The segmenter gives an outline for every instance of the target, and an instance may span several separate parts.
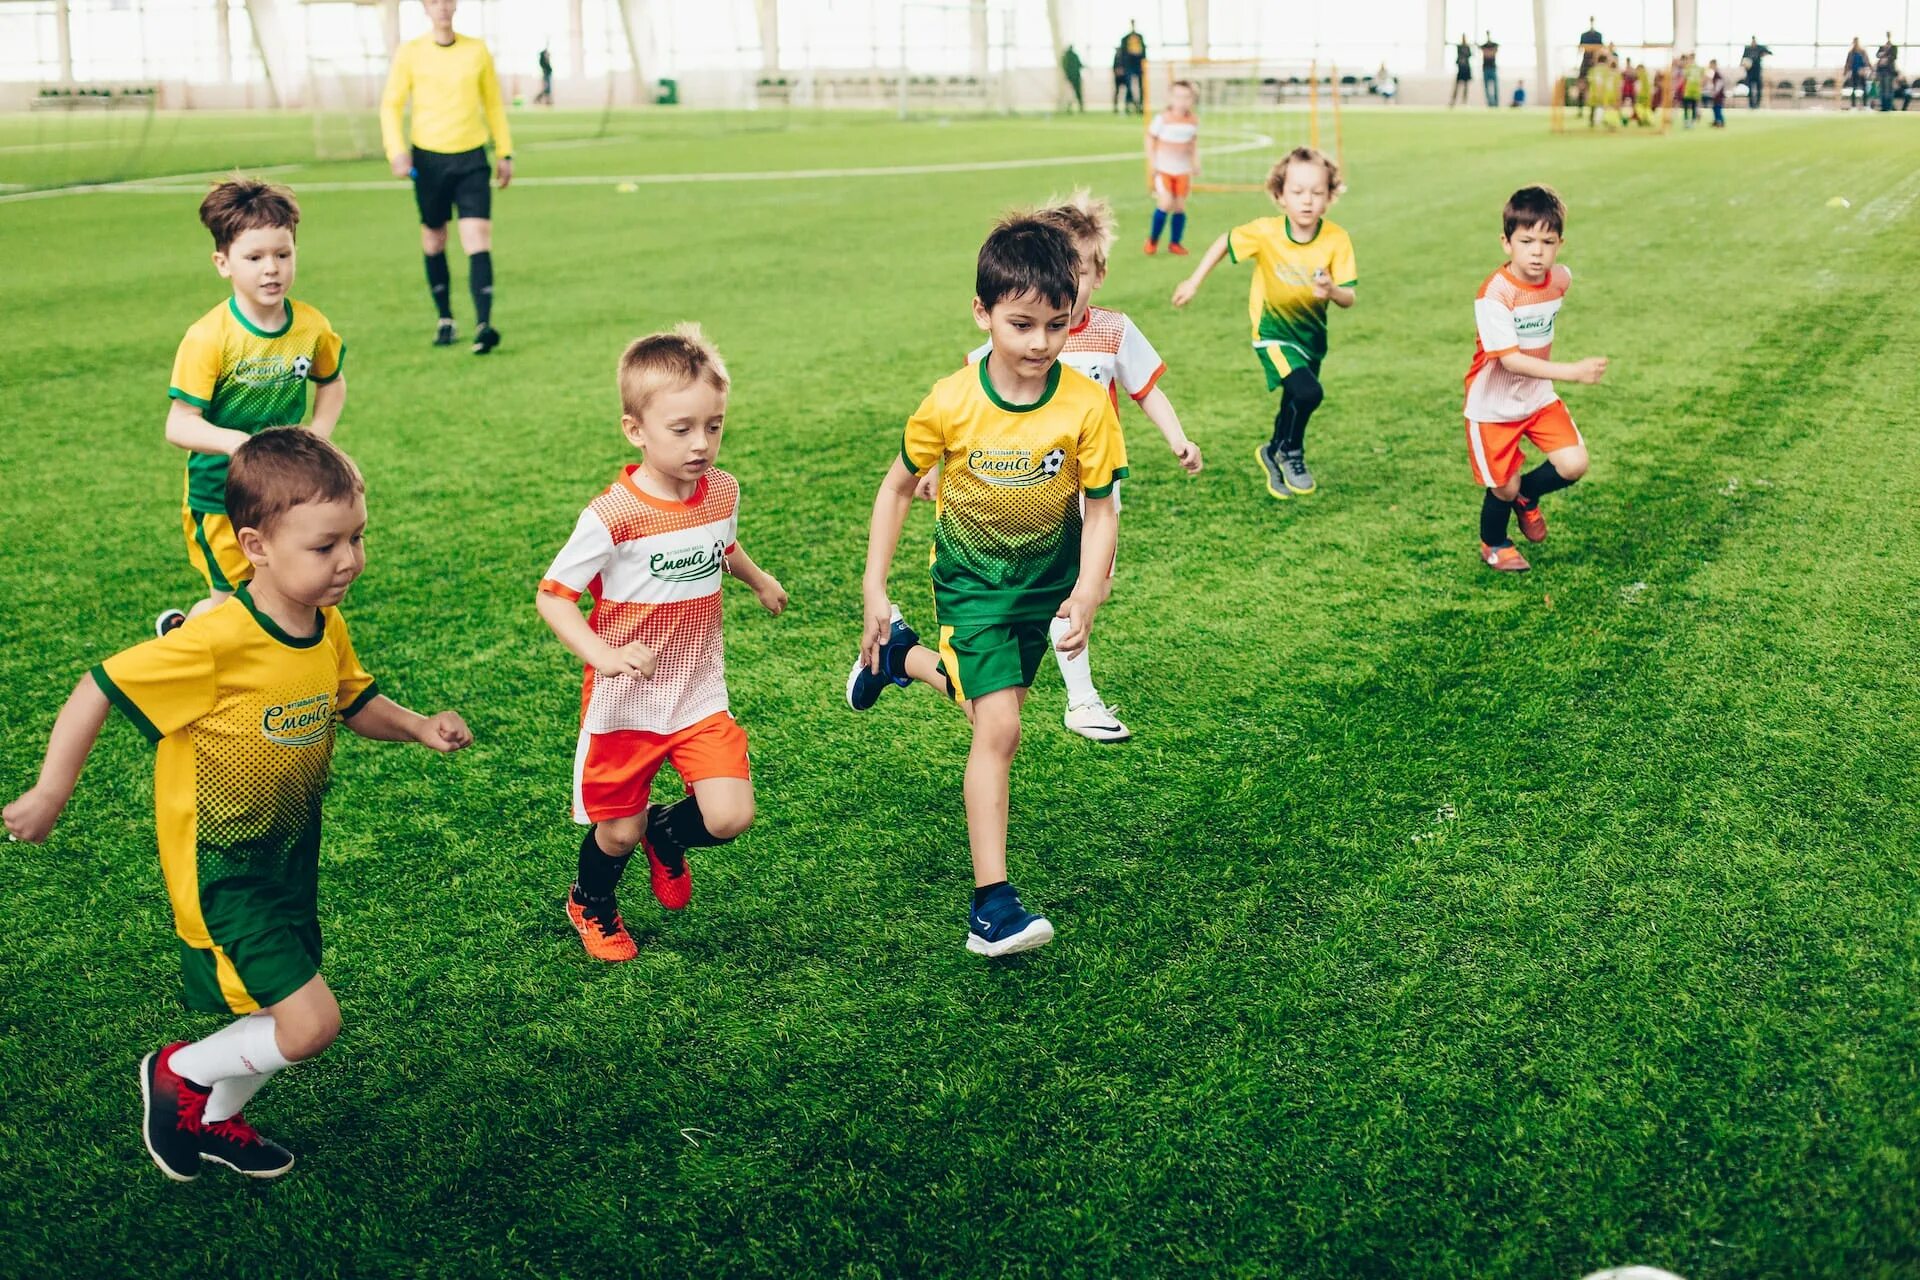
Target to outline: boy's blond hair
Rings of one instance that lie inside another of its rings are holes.
[[[1327,176],[1330,197],[1339,195],[1344,191],[1338,164],[1330,157],[1316,148],[1301,146],[1294,149],[1281,158],[1274,166],[1267,177],[1265,188],[1270,197],[1277,202],[1281,199],[1285,186],[1287,169],[1294,163],[1323,165]]]
[[[1039,220],[1066,232],[1074,242],[1076,251],[1083,245],[1091,245],[1096,269],[1103,273],[1106,269],[1108,255],[1117,240],[1117,223],[1111,203],[1106,198],[1094,196],[1088,187],[1077,187],[1065,198],[1051,197],[1046,206],[1034,215]]]
[[[624,351],[619,361],[618,380],[624,413],[638,420],[652,396],[664,390],[678,390],[700,379],[724,394],[730,387],[730,380],[721,356],[697,322],[683,322],[667,332],[653,334],[634,340]]]

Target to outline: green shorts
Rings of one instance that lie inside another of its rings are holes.
[[[302,923],[278,925],[202,949],[180,942],[184,1001],[189,1009],[235,1015],[253,1013],[291,996],[318,973],[321,959],[321,932],[316,920]]]
[[[1254,344],[1253,349],[1266,377],[1267,389],[1271,391],[1279,389],[1288,373],[1299,368],[1307,368],[1317,379],[1321,362],[1307,357],[1300,349],[1271,340],[1261,340],[1269,345]]]
[[[969,700],[1008,688],[1031,686],[1049,646],[1049,621],[1039,620],[939,627],[939,669],[946,678],[955,701]]]

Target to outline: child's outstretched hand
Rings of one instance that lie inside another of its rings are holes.
[[[37,844],[44,842],[56,823],[64,808],[65,800],[36,786],[5,807],[0,816],[11,839]]]
[[[1179,448],[1174,451],[1176,458],[1188,475],[1197,475],[1203,469],[1203,459],[1200,447],[1189,439]]]
[[[642,641],[635,640],[625,645],[609,649],[608,661],[594,663],[596,672],[603,676],[632,676],[643,679],[651,679],[657,667],[658,654]]]
[[[1057,653],[1069,658],[1077,657],[1087,647],[1092,620],[1098,602],[1083,596],[1076,590],[1059,607],[1056,616],[1069,621],[1069,630],[1057,639],[1054,646]]]
[[[1197,294],[1200,285],[1191,277],[1178,284],[1172,295],[1172,303],[1176,308],[1186,306]]]
[[[472,745],[473,735],[458,712],[444,711],[426,719],[417,740],[423,745],[446,754]]]
[[[1316,270],[1311,278],[1311,285],[1313,296],[1317,299],[1328,299],[1331,295],[1333,284],[1329,273],[1324,267]]]
[[[789,595],[782,585],[769,574],[764,584],[755,590],[756,597],[764,608],[772,615],[777,616],[783,612],[789,601]]]
[[[1590,357],[1576,362],[1576,371],[1575,380],[1585,384],[1595,384],[1600,381],[1608,369],[1609,362],[1607,357]]]

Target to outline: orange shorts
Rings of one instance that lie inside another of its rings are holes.
[[[1509,422],[1482,422],[1466,418],[1466,432],[1472,469],[1477,483],[1490,488],[1504,484],[1519,468],[1523,460],[1520,444],[1523,437],[1544,453],[1585,443],[1562,400],[1556,399],[1524,420]]]
[[[1155,192],[1171,199],[1183,199],[1191,193],[1192,174],[1173,175],[1155,171],[1154,180]]]
[[[722,710],[670,735],[628,729],[598,734],[582,731],[576,758],[573,805],[575,822],[586,823],[635,816],[647,809],[652,781],[664,763],[670,763],[689,789],[698,781],[714,778],[751,778],[747,736],[730,714]]]

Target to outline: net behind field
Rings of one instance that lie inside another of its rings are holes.
[[[1261,190],[1275,156],[1298,146],[1320,147],[1343,164],[1336,69],[1327,63],[1250,60],[1175,60],[1164,63],[1153,78],[1154,102],[1148,113],[1164,105],[1172,85],[1179,80],[1193,84],[1203,152],[1202,169],[1195,189],[1227,191]],[[1254,139],[1269,139],[1271,145],[1216,153],[1214,147]]]

